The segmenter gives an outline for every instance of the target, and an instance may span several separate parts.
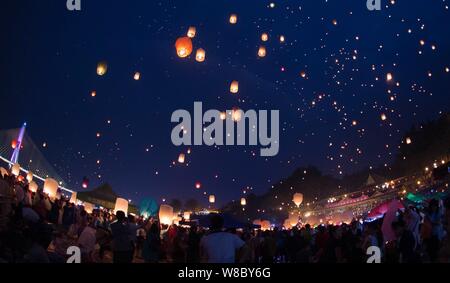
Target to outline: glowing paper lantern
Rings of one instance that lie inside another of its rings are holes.
[[[31,180],[28,186],[29,190],[32,192],[36,193],[38,189],[38,186],[36,182],[32,181]]]
[[[262,221],[261,222],[261,230],[266,231],[266,230],[270,230],[271,225],[270,221],[266,220]]]
[[[123,211],[127,216],[128,210],[128,201],[125,199],[121,198],[117,198],[116,200],[114,212],[116,215],[117,211]]]
[[[387,73],[386,78],[386,79],[388,82],[392,80],[393,78],[392,74],[391,73]]]
[[[180,153],[178,158],[178,162],[180,163],[184,163],[185,161],[185,154],[181,153]]]
[[[380,114],[382,115],[380,117],[382,121],[388,120],[387,119],[387,118],[386,114],[382,113],[384,114]]]
[[[241,198],[240,203],[243,207],[244,206],[246,205],[246,199],[245,198]]]
[[[73,192],[69,201],[71,203],[76,203],[77,199],[77,192]]]
[[[176,50],[177,54],[180,58],[184,58],[188,56],[192,53],[193,47],[191,39],[188,37],[181,37],[176,40],[175,45]]]
[[[135,72],[134,77],[133,77],[135,81],[136,79],[136,81],[140,80],[140,72]]]
[[[238,93],[239,89],[239,85],[238,81],[232,81],[230,85],[230,92],[234,94]]]
[[[7,177],[9,174],[8,172],[5,168],[1,167],[0,168],[0,174],[3,178],[6,174]]]
[[[198,189],[202,188],[201,187],[201,183],[200,182],[196,182],[195,184],[195,188]]]
[[[209,203],[212,203],[210,204],[215,203],[215,196],[214,195],[210,195],[209,198]]]
[[[196,34],[196,28],[192,26],[190,27],[189,28],[187,34],[188,37],[190,38],[194,38]]]
[[[84,208],[85,211],[90,214],[92,213],[94,209],[94,205],[91,203],[86,202],[86,203],[83,204]]]
[[[12,149],[16,149],[17,145],[17,141],[16,140],[12,140],[11,145]]]
[[[205,55],[205,50],[201,48],[199,48],[198,50],[197,48],[196,55],[196,61],[199,62],[203,62],[205,59],[206,53]]]
[[[279,40],[281,43],[285,42],[285,37],[282,35],[280,35]]]
[[[258,50],[258,56],[261,57],[265,57],[266,55],[266,48],[264,46],[260,46]]]
[[[299,193],[295,193],[293,197],[293,201],[296,206],[297,206],[298,208],[303,201],[303,194]]]
[[[173,207],[163,204],[160,206],[159,215],[159,220],[161,224],[170,225],[172,224],[173,219],[174,215],[173,211]]]
[[[409,138],[406,138],[406,144],[408,144],[408,145],[412,143],[412,142],[411,138],[407,137]]]
[[[187,211],[183,213],[183,218],[187,221],[191,220],[190,219],[190,212]]]
[[[296,214],[290,214],[288,219],[291,226],[293,227],[297,225],[298,223],[298,215]]]
[[[225,120],[226,118],[226,113],[225,112],[221,112],[220,114],[220,118],[221,120]]]
[[[11,168],[11,172],[14,176],[18,176],[20,173],[20,165],[17,163],[15,163]]]
[[[106,62],[104,61],[100,62],[99,62],[97,66],[97,74],[100,76],[102,76],[106,74],[108,67]]]
[[[229,20],[230,24],[236,24],[237,22],[237,15],[235,14],[231,14]]]
[[[47,194],[52,199],[54,199],[56,197],[58,188],[58,182],[55,180],[51,178],[47,178],[44,183],[43,192]]]
[[[30,183],[33,179],[33,173],[30,171],[29,171],[26,176],[27,181]]]
[[[268,40],[268,34],[267,33],[263,33],[261,36],[261,40],[265,42],[266,41]]]

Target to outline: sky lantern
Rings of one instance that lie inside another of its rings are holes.
[[[284,35],[280,35],[279,39],[280,43],[284,43],[285,42],[285,38]]]
[[[73,192],[69,201],[71,203],[76,203],[77,199],[77,192]]]
[[[118,211],[123,211],[127,216],[128,210],[128,201],[125,199],[121,198],[117,198],[116,201],[114,211],[115,215],[117,212]]]
[[[230,24],[236,24],[237,22],[237,15],[235,14],[231,14],[229,20]]]
[[[171,225],[174,217],[173,208],[172,206],[164,204],[163,203],[160,207],[159,212],[159,220],[161,224],[167,225]]]
[[[214,195],[210,195],[209,198],[209,203],[213,204],[214,202],[215,204],[215,196]]]
[[[226,112],[221,112],[220,114],[220,118],[221,120],[225,120],[226,118]]]
[[[12,149],[16,149],[17,145],[17,140],[12,140],[11,145]]]
[[[386,81],[388,82],[392,81],[393,77],[394,76],[390,73],[387,73],[386,77]]]
[[[91,214],[92,213],[94,209],[94,205],[91,203],[86,202],[86,203],[83,204],[84,209],[87,213]]]
[[[387,118],[386,114],[382,113],[384,114],[380,114],[382,115],[380,117],[382,121],[388,120],[387,119]]]
[[[306,78],[306,72],[305,71],[301,71],[300,74],[300,75],[302,78]]]
[[[32,181],[30,181],[28,187],[28,188],[31,192],[36,193],[38,189],[38,186],[36,182]]]
[[[303,201],[303,194],[301,193],[295,193],[293,196],[293,201],[296,206],[299,207],[300,205]]]
[[[267,33],[263,33],[261,36],[261,40],[265,42],[268,40],[268,34]]]
[[[239,89],[239,85],[238,81],[235,81],[235,80],[231,82],[230,87],[230,92],[234,94],[238,93]]]
[[[412,142],[411,138],[407,137],[409,138],[406,138],[406,144],[408,144],[408,145],[412,143]]]
[[[185,154],[184,153],[180,153],[178,158],[178,162],[180,163],[184,163],[185,161]]]
[[[17,178],[19,182],[23,182],[24,181],[24,177],[21,175],[20,174]]]
[[[260,46],[258,50],[258,56],[261,57],[265,57],[266,55],[266,48],[264,46]]]
[[[185,211],[183,214],[183,218],[187,221],[191,220],[190,219],[190,215],[192,214],[188,211]]]
[[[337,26],[338,23],[336,19],[333,19],[332,22],[333,25]]]
[[[27,181],[30,183],[33,179],[33,173],[30,171],[29,170],[26,176]]]
[[[8,172],[5,168],[1,167],[0,168],[0,174],[2,177],[6,175],[7,176],[10,174]]]
[[[140,81],[140,76],[141,76],[140,72],[135,72],[134,77],[133,75],[134,80],[138,81],[139,79]]]
[[[180,58],[184,58],[188,56],[192,53],[193,48],[192,41],[189,37],[181,37],[177,39],[175,43],[175,47],[177,52],[177,54]]]
[[[54,199],[56,197],[58,189],[58,182],[55,180],[51,178],[47,178],[44,183],[43,192],[47,194],[52,199]]]
[[[296,214],[290,214],[288,219],[291,226],[293,227],[297,225],[298,223],[298,215]]]
[[[201,187],[201,183],[200,182],[196,182],[195,184],[195,188],[198,189],[202,188]]]
[[[82,187],[85,189],[87,189],[89,185],[89,179],[87,177],[83,177],[82,182]]]
[[[188,30],[187,35],[190,38],[194,38],[196,34],[196,27],[192,26],[190,26]]]
[[[95,97],[97,95],[96,91],[91,91],[91,97]]]
[[[240,203],[243,207],[244,206],[246,205],[246,199],[245,198],[241,198]]]
[[[15,163],[11,168],[11,172],[13,175],[17,177],[20,173],[20,165],[17,163]]]
[[[106,74],[108,67],[106,62],[104,61],[100,62],[99,62],[97,66],[97,75],[102,76]]]
[[[206,53],[205,55],[205,50],[201,48],[199,48],[198,50],[197,48],[196,55],[196,61],[199,62],[203,62],[205,59]]]

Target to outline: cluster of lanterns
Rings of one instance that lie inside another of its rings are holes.
[[[177,54],[180,58],[186,58],[186,57],[190,56],[193,51],[193,46],[192,39],[195,37],[196,33],[196,28],[192,26],[188,29],[186,36],[178,38],[175,43],[175,46]],[[204,62],[206,57],[206,51],[201,48],[197,48],[195,56],[195,60],[198,62]]]

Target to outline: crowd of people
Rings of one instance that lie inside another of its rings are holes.
[[[270,230],[263,231],[249,227],[224,228],[224,221],[220,214],[210,214],[210,227],[201,227],[192,222],[187,225],[161,225],[156,218],[145,219],[118,211],[114,214],[109,211],[96,209],[89,213],[80,205],[76,205],[65,198],[51,199],[41,190],[30,192],[26,181],[20,181],[14,176],[5,175],[0,177],[0,262],[63,263],[72,255],[67,252],[69,247],[74,246],[80,248],[82,263],[108,262],[121,263],[141,262],[156,263],[160,262],[191,263],[203,262],[220,263],[327,263],[366,262],[372,254],[367,254],[369,247],[376,247],[380,252],[380,261],[389,263],[418,262],[450,262],[450,244],[448,234],[449,214],[449,201],[433,199],[421,208],[411,205],[406,205],[404,210],[399,210],[389,224],[394,235],[394,239],[386,240],[382,230],[383,218],[370,222],[354,221],[349,224],[311,226],[306,224],[287,229],[275,227]]]

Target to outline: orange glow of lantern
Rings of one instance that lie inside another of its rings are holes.
[[[190,219],[190,215],[192,214],[188,211],[187,211],[183,213],[183,218],[187,221],[191,220]]]
[[[76,203],[77,199],[77,192],[73,192],[69,201],[71,203]]]
[[[31,181],[28,186],[29,190],[34,193],[36,193],[38,189],[38,186],[36,182],[32,181]]]
[[[261,230],[264,231],[270,230],[271,225],[270,221],[266,220],[262,220],[264,221],[261,221]]]
[[[412,143],[412,142],[411,138],[407,137],[409,138],[406,138],[406,144],[408,144],[408,145]]]
[[[214,202],[215,204],[215,196],[214,195],[210,195],[209,198],[209,203],[213,204]]]
[[[178,162],[180,163],[184,163],[185,161],[185,154],[181,153],[180,153],[178,158]]]
[[[16,176],[19,176],[20,172],[20,165],[17,163],[15,163],[11,168],[11,172],[14,176],[18,177]]]
[[[235,14],[231,14],[229,20],[230,24],[236,24],[237,22],[237,15]]]
[[[196,34],[196,27],[192,26],[190,27],[189,28],[187,34],[188,37],[190,38],[194,38]]]
[[[11,145],[12,149],[16,149],[17,145],[17,141],[16,140],[12,140]]]
[[[192,53],[193,48],[192,41],[189,37],[181,37],[176,40],[175,45],[176,50],[177,54],[180,58],[184,58],[188,56]]]
[[[196,61],[198,62],[202,62],[204,61],[206,56],[205,51],[204,49],[200,48],[198,50],[197,48],[196,55]]]
[[[263,33],[261,36],[261,40],[265,42],[268,40],[268,34],[267,33]]]
[[[300,205],[303,201],[303,194],[301,193],[295,193],[293,197],[293,201],[296,206],[299,207]]]
[[[106,74],[108,67],[107,63],[104,61],[100,62],[99,62],[97,66],[97,75],[102,76]]]
[[[238,81],[232,81],[230,85],[230,92],[234,94],[238,93],[239,89],[239,85]]]
[[[138,81],[139,79],[140,81],[140,76],[141,76],[140,72],[135,72],[134,77],[133,75],[134,80]]]
[[[241,198],[240,203],[243,207],[244,206],[246,205],[246,199],[245,198]]]
[[[117,211],[123,211],[127,216],[128,210],[128,201],[125,199],[121,198],[117,198],[116,200],[114,212],[116,215]]]
[[[266,48],[264,46],[260,46],[258,50],[258,56],[261,57],[265,57],[266,55]]]
[[[47,178],[44,183],[43,192],[47,194],[48,194],[49,198],[53,199],[57,196],[58,186],[58,182],[55,180],[51,178]]]
[[[160,207],[159,214],[159,220],[161,224],[167,225],[171,225],[174,217],[173,209],[174,208],[169,205],[162,204]]]
[[[30,171],[29,171],[26,176],[27,181],[30,183],[33,179],[33,173]]]
[[[284,43],[285,42],[285,38],[284,35],[280,35],[279,39],[280,43]]]

